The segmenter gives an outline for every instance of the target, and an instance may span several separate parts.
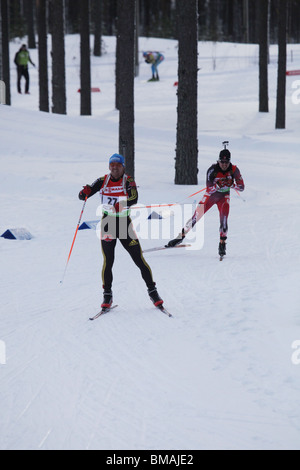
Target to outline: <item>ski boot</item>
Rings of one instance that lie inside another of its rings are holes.
[[[225,242],[227,237],[221,237],[220,240],[218,252],[221,260],[222,258],[223,260],[223,258],[226,254],[226,244]]]
[[[101,308],[110,308],[112,304],[113,300],[113,295],[111,290],[104,290],[103,297],[103,301],[101,305]]]
[[[161,299],[155,286],[155,283],[154,286],[149,288],[148,287],[148,292],[149,296],[155,307],[158,307],[162,305],[163,304],[163,300]]]
[[[148,82],[160,81],[159,80],[159,76],[157,75],[153,75],[151,79],[148,80]]]
[[[176,238],[169,241],[167,245],[164,246],[166,247],[174,247],[180,244],[184,240],[185,236],[184,229],[182,229],[182,231]]]

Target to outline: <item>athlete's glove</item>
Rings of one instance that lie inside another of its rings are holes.
[[[243,191],[243,187],[239,185],[236,183],[234,183],[231,187],[231,188],[241,192]]]
[[[80,192],[78,196],[80,200],[85,200],[85,198],[90,196],[91,192],[91,187],[89,185],[85,185],[87,186],[84,186],[82,190]]]
[[[114,206],[116,214],[117,213],[119,213],[123,211],[125,206],[126,206],[127,202],[125,201],[119,201],[121,202],[117,202]]]
[[[214,185],[207,187],[207,189],[206,194],[210,195],[216,192],[218,188],[218,187],[215,183]]]
[[[225,183],[227,187],[232,187],[234,184],[234,182],[232,178],[229,177],[227,178]]]

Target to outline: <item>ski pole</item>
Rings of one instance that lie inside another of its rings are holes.
[[[87,199],[87,196],[86,195],[83,205],[79,219],[76,229],[74,237],[72,243],[65,268],[62,279],[60,282],[60,283],[64,283],[63,282],[67,268],[71,255],[75,241],[79,227],[82,217],[86,203]]]
[[[204,191],[208,188],[205,187],[200,190],[188,196],[183,200],[179,202],[167,204],[163,204],[151,205],[142,206],[132,207],[132,209],[141,209],[157,207],[170,207],[175,205],[179,205],[183,204],[183,201],[194,196],[199,193]]]
[[[190,198],[197,194],[206,190],[208,188],[206,187],[205,187],[200,190],[194,193],[187,197],[188,198]]]
[[[235,188],[234,188],[236,192],[240,199],[244,202],[246,202],[246,201],[241,195],[239,191]]]

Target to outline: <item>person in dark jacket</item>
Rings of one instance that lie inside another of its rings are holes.
[[[79,199],[84,200],[99,192],[103,208],[103,214],[101,222],[101,244],[103,256],[103,262],[102,277],[104,293],[103,299],[102,308],[110,308],[113,300],[112,287],[113,276],[112,271],[115,255],[115,248],[118,239],[129,254],[134,262],[140,270],[143,279],[148,289],[148,293],[151,300],[156,307],[163,304],[163,300],[159,296],[152,274],[150,267],[143,256],[141,246],[136,234],[133,228],[130,216],[130,207],[138,201],[138,193],[136,184],[133,178],[125,173],[125,166],[124,157],[119,154],[113,154],[109,160],[109,167],[110,173],[97,179],[93,184],[84,186],[79,195]],[[128,271],[124,270],[125,276]]]
[[[234,189],[241,193],[244,189],[244,182],[241,174],[239,168],[231,163],[231,152],[226,148],[220,152],[218,161],[209,168],[207,172],[206,185],[206,191],[202,199],[199,203],[191,219],[189,219],[178,236],[174,239],[169,241],[166,246],[173,247],[181,243],[186,235],[211,207],[216,204],[219,210],[220,224],[220,231],[219,254],[222,259],[226,254],[226,244],[228,228],[228,220],[230,204],[230,189]]]
[[[30,55],[26,45],[24,44],[23,44],[15,56],[14,61],[17,67],[17,89],[19,94],[21,94],[21,78],[24,77],[25,79],[25,94],[29,94],[29,85],[30,81],[29,76],[28,65],[29,61],[35,68],[35,64],[31,61]]]

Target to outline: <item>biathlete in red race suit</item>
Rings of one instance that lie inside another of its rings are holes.
[[[100,194],[101,200],[103,207],[103,215],[101,221],[101,244],[103,256],[103,262],[102,277],[104,293],[103,302],[101,306],[109,308],[112,304],[113,300],[112,287],[113,276],[112,272],[115,256],[115,249],[118,238],[129,254],[134,262],[140,270],[142,277],[146,284],[151,301],[157,306],[162,305],[163,301],[158,294],[151,270],[143,256],[140,244],[132,225],[129,210],[130,206],[136,204],[138,200],[138,193],[136,184],[133,178],[125,173],[125,167],[124,156],[117,154],[113,154],[109,160],[109,167],[110,173],[97,179],[93,184],[84,186],[79,195],[79,199],[84,200],[92,196],[96,193]]]
[[[220,219],[220,232],[219,255],[223,257],[226,253],[226,243],[228,228],[228,220],[230,204],[230,189],[235,189],[241,192],[244,190],[244,182],[238,167],[230,162],[231,158],[230,150],[225,148],[220,152],[218,162],[210,167],[207,172],[206,187],[206,191],[202,199],[199,203],[191,219],[189,219],[178,236],[174,239],[168,242],[166,246],[173,247],[181,243],[187,234],[202,217],[215,203],[218,207]]]

